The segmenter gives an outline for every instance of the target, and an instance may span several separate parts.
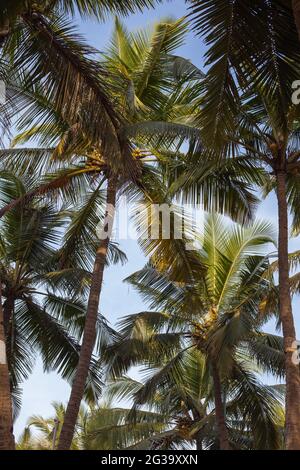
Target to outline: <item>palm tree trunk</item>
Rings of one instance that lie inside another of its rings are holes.
[[[6,338],[4,328],[4,319],[2,303],[2,284],[0,279],[0,450],[14,450],[13,422],[12,415],[12,407],[9,372],[6,356]]]
[[[103,230],[104,234],[97,250],[95,260],[90,291],[82,343],[78,364],[63,424],[58,445],[58,450],[68,450],[71,445],[79,410],[85,387],[96,336],[96,324],[100,297],[102,286],[104,269],[106,260],[109,242],[109,229],[113,226],[114,210],[116,199],[116,180],[111,177],[108,182],[106,205],[106,215]]]
[[[279,229],[278,252],[279,274],[279,292],[280,314],[284,339],[285,357],[286,383],[286,406],[285,431],[286,449],[291,450],[300,450],[300,382],[299,365],[293,363],[292,359],[294,342],[296,338],[292,308],[289,279],[288,242],[288,213],[286,189],[286,173],[283,171],[278,171],[276,175],[277,179],[278,219]]]
[[[299,41],[300,39],[300,0],[292,0],[292,5],[294,17],[295,22],[298,33]]]
[[[202,442],[203,440],[201,435],[200,434],[195,436],[197,437],[195,438],[196,442],[196,449],[199,450],[203,450],[203,446]]]
[[[6,350],[8,361],[9,363],[10,358],[11,350],[13,342],[13,328],[12,324],[14,312],[14,305],[15,301],[13,296],[12,293],[8,292],[6,296],[6,300],[3,304],[3,318],[4,332],[6,340]]]
[[[229,438],[225,420],[224,409],[222,398],[222,392],[221,383],[219,375],[218,369],[215,363],[212,363],[212,375],[214,388],[215,411],[217,428],[220,445],[220,450],[230,450]]]
[[[198,450],[202,450],[203,448],[203,435],[202,431],[198,431],[196,435],[195,436],[196,449]],[[197,411],[199,410],[194,409],[192,412],[192,414],[194,422],[197,422],[202,420],[200,419],[204,417]]]

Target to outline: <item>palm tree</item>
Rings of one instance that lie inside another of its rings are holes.
[[[65,415],[65,408],[62,403],[56,402],[51,403],[55,413],[53,417],[46,419],[41,416],[35,415],[31,416],[28,420],[26,427],[20,437],[17,444],[17,450],[55,450],[56,445]],[[84,435],[84,431],[87,419],[87,411],[82,407],[79,414],[78,421],[74,437],[72,443],[71,450],[77,450],[82,449],[82,436]],[[38,436],[31,430],[38,431]]]
[[[300,254],[299,250],[289,254],[289,265],[290,271],[292,274],[290,277],[290,286],[292,295],[296,295],[299,294],[299,290],[300,286],[299,283],[300,279],[299,268],[300,258]],[[278,262],[273,262],[270,268],[275,271],[278,270]]]
[[[136,414],[134,422],[130,419],[131,410],[123,407],[114,406],[108,402],[102,404],[98,407],[92,410],[87,421],[86,432],[83,438],[85,448],[91,450],[110,450],[131,449],[155,434],[160,432],[167,427],[163,416],[157,412],[146,410],[138,410]]]
[[[79,342],[83,332],[86,306],[85,298],[91,275],[89,271],[75,263],[64,269],[58,267],[60,233],[71,215],[65,211],[58,211],[53,204],[34,200],[30,204],[20,205],[5,215],[0,224],[0,242],[1,258],[0,267],[1,289],[1,314],[3,318],[1,337],[3,348],[1,349],[2,357],[7,358],[1,365],[1,372],[6,380],[2,380],[1,406],[0,410],[2,418],[1,448],[5,449],[13,447],[12,424],[13,417],[11,397],[14,397],[15,412],[20,403],[19,392],[19,385],[31,373],[37,354],[41,355],[45,370],[56,370],[67,380],[72,381],[80,353]],[[28,189],[28,178],[23,179],[15,174],[9,176],[7,171],[7,179],[1,181],[0,196],[2,202],[26,193]],[[95,401],[101,392],[101,381],[96,360],[93,358],[89,367],[87,385],[84,390],[85,396]],[[103,317],[99,316],[97,330],[102,330],[98,340],[98,347],[107,343],[112,332],[105,322]],[[112,248],[112,256],[116,262],[123,255]]]
[[[297,136],[299,131],[297,119],[298,110],[296,106],[289,106],[285,114],[278,104],[265,101],[258,89],[258,96],[252,103],[260,109],[255,117],[251,111],[246,110],[241,119],[242,134],[240,138],[246,149],[248,146],[247,154],[248,158],[256,161],[258,165],[264,165],[270,175],[270,181],[266,188],[266,194],[275,189],[278,206],[278,224],[279,228],[278,241],[278,264],[279,284],[280,316],[285,343],[286,361],[286,379],[287,383],[286,398],[286,442],[287,448],[300,448],[299,427],[299,408],[294,406],[296,396],[300,398],[300,377],[297,365],[293,363],[292,358],[295,346],[296,335],[292,310],[288,248],[288,211],[291,211],[292,218],[293,234],[299,234],[299,220],[298,197],[299,177],[297,173],[299,164]],[[253,116],[256,121],[253,126]]]
[[[164,422],[160,422],[161,417],[158,413],[143,411],[138,412],[136,418],[136,423],[133,423],[128,417],[131,409],[110,406],[111,404],[103,402],[96,407],[85,408],[81,407],[76,425],[75,431],[71,446],[71,450],[104,450],[123,449],[142,441],[153,435],[154,432],[160,432],[165,426]],[[47,420],[41,416],[31,416],[28,420],[27,425],[19,439],[17,446],[17,450],[48,450],[55,449],[56,443],[60,435],[62,424],[65,418],[65,408],[63,404],[55,402],[52,405],[55,411],[55,415]],[[38,431],[37,435],[34,431]]]
[[[195,445],[198,450],[219,448],[219,441],[216,429],[216,414],[214,406],[214,388],[205,357],[197,348],[186,350],[174,368],[171,361],[178,350],[175,344],[176,340],[174,330],[169,331],[170,341],[168,342],[169,352],[163,348],[163,341],[167,337],[160,318],[151,318],[152,312],[147,317],[138,316],[133,331],[135,346],[140,340],[145,350],[143,357],[136,351],[136,364],[151,366],[146,382],[139,382],[126,376],[116,379],[109,384],[106,390],[107,395],[115,399],[131,399],[134,405],[128,417],[134,426],[138,419],[138,412],[149,408],[165,426],[161,432],[156,432],[130,447],[134,449],[166,449],[190,447]],[[260,383],[251,371],[253,365],[244,363],[245,377],[240,377],[236,388],[232,387],[235,393],[224,393],[224,404],[231,446],[235,449],[252,449],[281,448],[283,418],[282,395],[282,386],[266,386]],[[95,425],[94,429],[95,435],[102,436],[102,427]],[[266,410],[266,415],[260,420],[262,410]],[[159,357],[164,356],[163,364]],[[141,401],[144,407],[140,411]],[[164,365],[168,372],[163,372]],[[173,343],[170,335],[173,334]],[[144,337],[140,338],[143,331]]]
[[[134,47],[126,42],[126,33],[117,20],[114,35],[116,39],[111,56],[115,62],[125,61],[127,52],[127,61],[131,59],[140,60],[139,68],[132,68],[134,64],[130,63],[126,65],[131,67],[131,73],[136,73],[136,80],[141,80],[138,89],[133,93],[134,97],[133,102],[123,101],[123,87],[118,87],[118,78],[113,82],[116,86],[117,98],[121,105],[122,113],[130,119],[133,104],[136,98],[142,107],[150,109],[147,113],[151,112],[151,102],[148,96],[149,92],[152,96],[155,92],[165,98],[163,91],[165,81],[169,78],[169,73],[164,72],[161,55],[165,57],[167,49],[169,53],[178,46],[186,30],[182,21],[174,23],[161,23],[149,38],[136,36]],[[102,285],[103,275],[110,235],[109,231],[113,224],[113,214],[116,203],[117,191],[120,186],[127,182],[125,177],[117,178],[113,173],[113,167],[107,173],[107,190],[105,218],[103,233],[96,255],[88,304],[85,330],[82,344],[80,360],[71,393],[59,442],[58,449],[64,449],[70,446],[86,380],[86,373],[94,345],[95,337],[95,326]],[[121,74],[118,66],[119,82],[124,82],[124,69]],[[112,68],[110,60],[107,70]],[[134,87],[134,82],[132,78],[131,83]],[[129,77],[125,76],[127,82]]]
[[[238,387],[251,387],[247,382],[247,373],[243,359],[252,357],[267,370],[282,374],[284,358],[281,339],[259,332],[262,322],[263,302],[270,290],[276,292],[272,282],[265,279],[264,275],[268,263],[262,252],[263,245],[273,239],[268,223],[256,223],[248,229],[226,226],[219,217],[209,217],[205,225],[202,249],[199,255],[199,266],[207,266],[203,276],[203,268],[195,279],[185,281],[170,275],[167,268],[160,273],[151,263],[142,270],[134,274],[128,279],[150,304],[150,308],[162,307],[163,312],[147,312],[127,317],[121,323],[122,327],[120,340],[116,345],[108,349],[112,369],[116,375],[122,374],[132,365],[143,363],[153,366],[147,355],[150,350],[154,357],[156,368],[166,354],[166,364],[151,378],[137,396],[137,403],[144,403],[144,394],[153,392],[158,380],[168,381],[173,373],[178,377],[183,376],[178,369],[185,354],[192,348],[198,349],[204,356],[213,382],[216,419],[220,448],[228,449],[230,444],[224,411],[223,392],[228,388],[229,395]],[[259,419],[259,411],[252,417],[251,408],[256,403],[252,396],[248,410],[252,420]]]
[[[280,308],[286,356],[286,449],[300,449],[300,412],[297,404],[300,399],[300,377],[298,368],[291,360],[295,338],[295,331],[289,285],[288,258],[288,205],[295,214],[299,211],[295,203],[297,187],[296,179],[293,175],[299,163],[295,142],[298,126],[299,107],[291,103],[293,82],[299,77],[300,47],[293,12],[298,26],[298,2],[279,2],[264,0],[246,4],[228,1],[225,8],[223,2],[216,1],[200,2],[191,2],[190,12],[192,21],[196,31],[203,36],[205,43],[209,46],[206,56],[206,63],[209,67],[206,83],[203,88],[204,104],[199,118],[202,136],[208,142],[217,144],[218,149],[230,142],[234,144],[236,152],[246,154],[253,163],[261,165],[268,172],[276,178],[275,190],[277,195],[279,235],[278,242]],[[251,102],[251,93],[258,97],[258,101]],[[241,136],[246,129],[246,136]],[[240,104],[244,97],[244,105]]]

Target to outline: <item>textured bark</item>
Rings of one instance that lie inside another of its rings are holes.
[[[299,41],[300,39],[300,0],[292,0],[292,5],[294,17],[295,22],[298,33]]]
[[[220,446],[220,450],[230,450],[230,446],[229,442],[228,431],[225,420],[224,409],[222,398],[222,392],[221,383],[217,367],[213,362],[212,367],[212,375],[214,387],[215,412],[218,435]]]
[[[279,292],[280,314],[284,339],[285,357],[286,383],[286,399],[285,406],[286,410],[285,427],[285,441],[286,449],[291,450],[300,450],[300,382],[299,365],[293,363],[292,359],[293,349],[293,344],[296,338],[292,308],[289,279],[288,242],[288,213],[286,189],[286,175],[284,171],[277,171],[278,221],[279,231],[278,250],[279,276]]]
[[[4,332],[6,340],[6,350],[8,362],[9,364],[10,362],[11,351],[13,339],[13,329],[12,324],[14,312],[14,304],[15,302],[13,294],[9,291],[6,296],[6,300],[3,304],[3,316]]]
[[[70,397],[66,411],[65,417],[60,436],[58,446],[58,450],[68,450],[71,445],[80,406],[83,396],[90,363],[96,337],[96,324],[104,270],[109,242],[109,235],[101,240],[96,254],[89,297],[86,317],[82,344],[77,369],[73,383]],[[107,232],[108,226],[112,227],[113,219],[114,216],[110,208],[115,207],[116,195],[116,183],[114,179],[110,179],[108,183],[107,198],[106,216],[109,223],[104,225],[104,232]]]
[[[195,436],[196,449],[199,450],[203,450],[203,430],[198,432],[197,433]],[[205,417],[199,413],[198,410],[194,409],[193,410],[192,412],[193,420],[195,423],[200,421]]]
[[[196,449],[199,450],[203,450],[202,440],[202,436],[198,435],[200,436],[196,436]]]
[[[6,339],[4,329],[4,314],[2,304],[2,285],[0,279],[0,343],[1,350],[0,365],[0,450],[14,450],[13,422],[12,415],[12,407],[9,372],[8,365],[6,358]]]

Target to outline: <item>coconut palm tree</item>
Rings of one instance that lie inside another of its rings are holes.
[[[42,356],[45,371],[56,370],[67,380],[72,381],[80,352],[79,342],[83,332],[86,306],[86,294],[91,275],[88,270],[75,263],[64,269],[58,265],[61,230],[68,224],[72,214],[65,211],[57,211],[55,205],[41,201],[34,200],[24,205],[19,205],[5,215],[0,224],[1,256],[0,268],[1,288],[1,314],[3,318],[1,336],[2,355],[1,372],[5,380],[1,380],[1,405],[2,429],[3,449],[13,447],[12,428],[13,418],[11,396],[15,399],[15,412],[20,404],[19,385],[31,372],[37,355]],[[29,179],[7,173],[7,179],[1,181],[0,194],[1,202],[5,203],[12,198],[19,197],[28,191]],[[93,357],[89,368],[87,384],[85,388],[85,396],[94,401],[100,395],[101,382],[96,361]],[[104,344],[112,332],[106,324],[103,317],[99,316],[97,330],[102,330],[97,345]],[[111,255],[115,262],[122,254],[112,247]],[[9,441],[6,436],[11,436]]]
[[[150,264],[140,271],[132,275],[128,280],[143,296],[150,304],[150,308],[162,308],[162,312],[147,312],[127,317],[121,323],[122,327],[120,341],[107,350],[111,360],[111,367],[114,373],[119,375],[127,371],[128,367],[142,362],[151,366],[151,361],[147,362],[147,345],[160,365],[166,353],[167,359],[165,364],[149,381],[144,389],[149,393],[154,390],[157,380],[168,381],[172,373],[180,375],[178,368],[186,351],[196,348],[205,356],[213,384],[216,421],[221,449],[228,449],[230,445],[224,411],[223,392],[228,388],[228,394],[237,387],[247,386],[243,381],[247,375],[243,361],[247,354],[267,370],[282,374],[284,359],[282,340],[274,336],[261,333],[263,312],[266,307],[265,299],[269,291],[276,292],[272,282],[263,277],[268,263],[262,251],[263,245],[273,239],[269,224],[258,222],[248,229],[226,226],[220,218],[212,216],[205,223],[202,247],[199,256],[200,266],[206,265],[206,270],[199,270],[197,277],[186,282],[182,278],[170,277],[167,266],[162,273]],[[144,403],[143,389],[137,396],[137,403]],[[251,413],[251,405],[249,400],[249,415],[256,419]],[[273,301],[273,313],[277,308]]]
[[[54,450],[56,446],[61,427],[64,420],[65,408],[63,404],[58,402],[53,402],[52,405],[55,413],[53,417],[46,419],[38,415],[34,415],[29,418],[26,426],[17,443],[17,450]],[[72,443],[71,450],[77,450],[82,449],[81,440],[85,427],[87,419],[87,411],[83,408],[81,408],[78,418],[78,422]],[[38,431],[38,435],[33,431]]]
[[[135,425],[142,400],[144,409],[149,409],[156,413],[165,425],[163,432],[153,434],[130,447],[136,449],[169,449],[195,446],[199,450],[219,448],[219,441],[216,426],[216,416],[214,404],[214,388],[205,357],[198,349],[192,348],[184,352],[175,369],[171,363],[175,352],[179,352],[175,345],[176,341],[174,331],[170,332],[169,355],[166,348],[163,353],[164,358],[163,363],[159,359],[162,353],[162,343],[166,334],[160,318],[152,319],[150,311],[148,317],[138,317],[139,326],[135,324],[132,341],[137,343],[138,335],[136,331],[139,327],[139,333],[144,333],[144,339],[139,338],[146,351],[144,358],[140,357],[139,365],[151,364],[149,373],[145,382],[139,382],[127,376],[111,381],[106,390],[107,395],[116,399],[131,399],[133,407],[128,417]],[[282,444],[282,430],[284,415],[282,404],[282,386],[266,386],[260,383],[251,370],[254,364],[244,362],[245,376],[238,384],[233,393],[229,393],[229,386],[223,396],[230,443],[233,449],[281,448]],[[103,432],[100,426],[95,426],[95,434]],[[267,410],[264,418],[259,420],[262,410]],[[162,368],[169,365],[167,374],[162,373]],[[171,338],[172,332],[174,337],[173,344]]]
[[[226,7],[219,1],[191,2],[190,10],[191,18],[195,29],[203,38],[208,47],[206,55],[206,63],[209,67],[203,91],[204,103],[199,118],[202,135],[209,143],[217,143],[218,150],[229,141],[242,145],[236,151],[255,158],[276,180],[274,187],[277,195],[279,235],[278,241],[280,300],[281,321],[285,340],[287,389],[286,394],[286,449],[300,449],[300,413],[297,404],[300,399],[300,377],[298,368],[291,360],[295,338],[295,331],[289,286],[288,257],[288,205],[292,211],[298,211],[290,196],[291,186],[291,176],[299,163],[297,153],[293,148],[298,127],[299,106],[292,104],[293,82],[299,78],[300,46],[293,14],[298,24],[298,2],[281,2],[265,0],[244,3],[228,1]],[[246,138],[240,138],[246,122],[251,129]],[[251,92],[259,96],[257,104],[248,102]],[[264,148],[258,148],[257,139],[264,142]],[[242,94],[244,98],[244,105],[241,110],[241,98]],[[294,185],[292,192],[296,193],[298,185]],[[264,111],[260,115],[260,107]]]
[[[111,450],[130,449],[157,433],[159,433],[167,427],[163,416],[157,412],[146,410],[138,410],[136,414],[134,422],[130,419],[131,409],[104,403],[90,412],[86,428],[86,432],[83,438],[84,448],[91,450]]]
[[[164,422],[160,422],[161,416],[157,413],[146,411],[137,412],[136,421],[134,425],[128,417],[130,409],[115,407],[105,402],[100,404],[96,407],[86,408],[81,407],[76,425],[74,436],[72,441],[71,450],[114,450],[123,449],[142,441],[153,435],[154,432],[160,432],[165,426]],[[52,405],[55,411],[55,415],[47,420],[41,416],[31,416],[28,420],[27,425],[19,439],[17,446],[17,450],[48,450],[55,449],[56,443],[59,437],[64,420],[66,410],[63,404],[55,402]]]
[[[155,94],[160,95],[162,100],[166,99],[165,81],[170,80],[170,73],[165,66],[166,53],[171,53],[183,39],[186,30],[185,23],[181,20],[174,23],[170,22],[161,23],[157,26],[149,37],[141,35],[131,39],[132,44],[128,43],[125,29],[116,21],[113,44],[106,67],[110,73],[117,61],[117,66],[114,74],[117,78],[113,81],[116,91],[116,97],[120,103],[122,114],[132,121],[132,116],[136,115],[134,102],[138,101],[140,107],[147,111],[146,116],[141,115],[145,121],[153,106],[153,98]],[[125,177],[117,177],[112,173],[113,168],[107,173],[107,205],[103,233],[96,255],[88,306],[85,333],[83,339],[81,358],[73,386],[59,442],[58,449],[68,448],[71,442],[73,430],[75,425],[86,378],[86,368],[92,353],[95,336],[94,330],[102,286],[102,282],[110,230],[113,224],[113,214],[116,203],[117,191],[129,180]],[[128,95],[131,101],[127,97],[124,103],[124,77],[129,84]],[[140,180],[142,181],[142,169],[140,164],[139,167]],[[138,79],[139,85],[135,90],[134,85]],[[131,77],[127,77],[129,69],[131,73]],[[132,77],[133,71],[135,75],[135,82]],[[123,65],[120,67],[121,60]],[[127,67],[127,71],[123,70]]]

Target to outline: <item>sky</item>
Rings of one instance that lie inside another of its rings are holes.
[[[123,280],[130,274],[143,267],[146,260],[134,239],[120,242],[120,247],[126,253],[128,260],[127,264],[123,266],[114,266],[107,269],[104,276],[104,285],[101,300],[101,312],[114,326],[118,318],[144,310],[146,306],[139,297]],[[22,406],[21,412],[15,424],[15,433],[17,438],[24,428],[30,415],[41,415],[46,418],[52,415],[51,402],[56,401],[67,402],[70,391],[69,385],[58,377],[56,373],[44,374],[41,363],[39,360],[32,375],[24,384]],[[146,10],[142,13],[131,15],[123,20],[129,30],[134,30],[148,26],[165,17],[179,18],[185,15],[187,11],[184,0],[166,1],[153,10]],[[80,31],[90,44],[98,49],[103,50],[110,40],[113,24],[113,18],[109,18],[104,24],[76,19]],[[200,39],[195,37],[191,31],[187,36],[186,43],[176,52],[190,60],[201,69],[203,69],[203,56],[205,49]],[[262,203],[258,210],[258,217],[270,220],[276,228],[277,216],[276,202],[273,195]],[[300,306],[298,299],[294,304],[294,311],[297,330],[300,336],[300,317],[298,313]],[[290,250],[299,249],[299,238],[291,241]],[[273,325],[269,324],[267,329],[273,332]]]

